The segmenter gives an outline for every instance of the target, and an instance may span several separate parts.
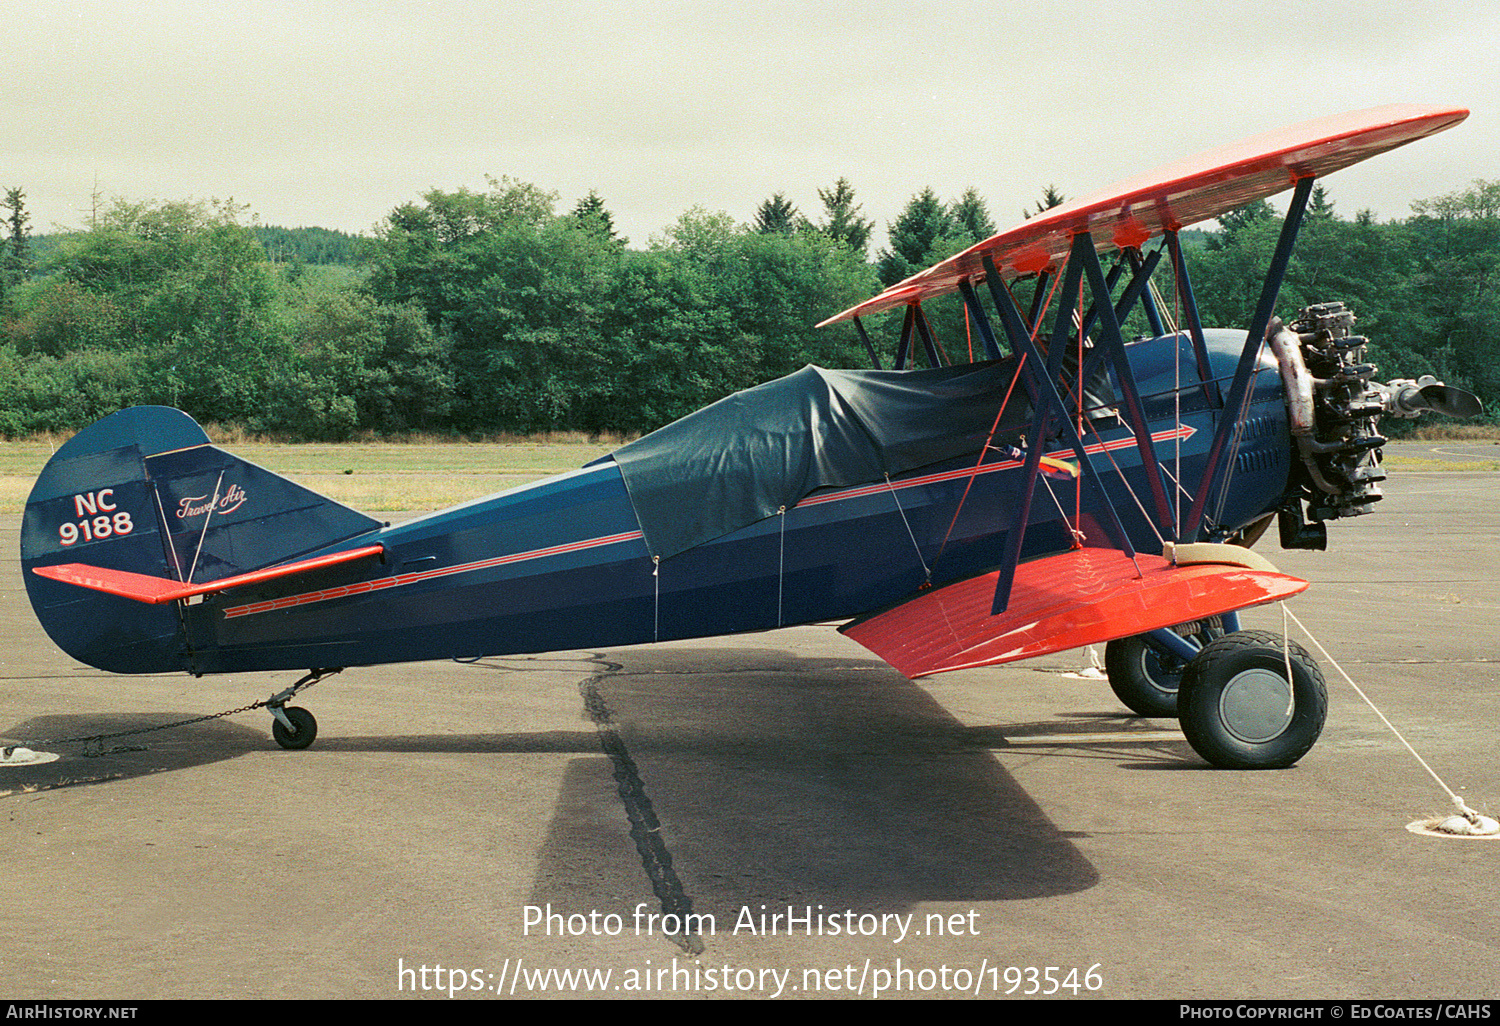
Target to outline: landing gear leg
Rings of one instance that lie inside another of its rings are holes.
[[[1167,645],[1173,638],[1157,638],[1150,635],[1137,635],[1108,642],[1105,649],[1105,667],[1111,688],[1122,703],[1138,714],[1147,717],[1176,717],[1178,713],[1178,692],[1183,672],[1188,664],[1205,645],[1226,633],[1216,618],[1171,628],[1170,632],[1180,640],[1178,644]],[[1191,654],[1183,650],[1184,645],[1191,649]]]

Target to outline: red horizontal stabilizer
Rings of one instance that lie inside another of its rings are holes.
[[[1159,556],[1138,554],[1135,562],[1118,550],[1085,548],[1034,560],[1018,566],[1008,611],[993,617],[990,612],[999,573],[992,573],[933,590],[893,608],[847,625],[841,631],[876,654],[912,680],[940,672],[1004,663],[1112,640],[1286,598],[1307,589],[1307,581],[1274,571],[1219,564],[1174,565]]]
[[[384,552],[383,544],[367,546],[271,567],[199,584],[187,584],[169,579],[76,563],[34,567],[34,572],[41,576],[144,603],[158,605],[198,595],[213,593],[305,573],[378,555]]]

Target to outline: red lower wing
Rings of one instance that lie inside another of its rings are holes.
[[[1000,615],[990,615],[998,574],[992,573],[932,590],[900,605],[848,625],[841,630],[909,678],[1024,659],[1111,640],[1287,598],[1308,588],[1307,581],[1274,571],[1219,564],[1174,565],[1161,557],[1138,554],[1134,561],[1116,549],[1082,549],[1029,561],[1018,566],[1009,609]]]

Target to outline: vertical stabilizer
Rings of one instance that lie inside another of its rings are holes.
[[[153,606],[41,576],[33,569],[61,564],[79,564],[187,583],[204,583],[277,564],[378,529],[379,522],[213,446],[202,430],[188,415],[167,407],[134,407],[108,417],[73,436],[48,462],[30,494],[23,519],[21,543],[22,575],[35,612],[50,637],[68,654],[95,667],[116,672],[143,673],[193,668],[176,603]]]

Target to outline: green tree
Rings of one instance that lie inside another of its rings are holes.
[[[319,227],[304,227],[292,229],[281,227],[253,225],[250,230],[262,244],[269,260],[275,263],[312,265],[349,265],[359,262],[366,241],[364,237]]]
[[[1306,214],[1306,220],[1329,220],[1335,218],[1334,204],[1329,197],[1325,186],[1319,183],[1314,185],[1310,193]]]
[[[30,276],[32,270],[30,251],[29,214],[26,210],[24,192],[20,187],[7,189],[3,205],[10,212],[7,218],[8,234],[3,262],[0,266],[5,293]]]
[[[975,188],[969,187],[950,208],[950,217],[956,229],[971,245],[987,239],[996,234],[996,227],[988,211],[986,203],[980,196]]]
[[[1058,190],[1054,184],[1049,184],[1044,188],[1042,198],[1036,202],[1031,210],[1022,209],[1023,220],[1061,205],[1066,201],[1066,197]]]
[[[1463,222],[1485,222],[1500,216],[1500,181],[1478,179],[1468,188],[1426,200],[1415,201],[1412,206],[1415,215],[1450,227]]]
[[[791,234],[806,226],[807,222],[797,210],[794,204],[781,193],[776,193],[758,206],[753,226],[755,230],[763,234]]]
[[[366,290],[378,302],[395,308],[415,303],[433,329],[450,340],[453,364],[456,426],[468,429],[539,430],[575,426],[591,419],[591,410],[608,407],[613,382],[600,370],[602,304],[624,249],[591,223],[553,213],[554,195],[529,184],[500,179],[486,193],[429,191],[422,203],[399,206],[376,232]]]
[[[3,331],[7,343],[23,356],[44,355],[59,357],[76,350],[119,348],[124,334],[123,316],[111,295],[86,289],[73,281],[53,279],[31,284],[11,294],[16,313],[5,321]]]
[[[1278,312],[1284,317],[1312,302],[1343,301],[1359,316],[1357,331],[1370,339],[1368,354],[1383,379],[1432,373],[1454,384],[1474,389],[1489,404],[1500,398],[1500,263],[1500,187],[1477,181],[1472,188],[1413,204],[1414,216],[1402,222],[1379,224],[1368,211],[1361,211],[1352,222],[1339,217],[1328,194],[1315,187],[1279,297]],[[1220,218],[1220,231],[1209,236],[1194,266],[1194,283],[1205,324],[1244,328],[1252,314],[1281,226],[1281,219],[1262,201]]]
[[[1492,411],[1500,407],[1500,181],[1477,180],[1467,189],[1413,204],[1414,216],[1404,223],[1413,269],[1399,295],[1403,308],[1420,313],[1424,337],[1413,347],[1431,360],[1432,372],[1454,384],[1475,388]]]
[[[967,248],[995,232],[982,201],[972,188],[953,204],[944,205],[930,187],[912,198],[888,228],[889,248],[882,252],[876,266],[879,279],[887,288]],[[924,302],[923,310],[938,349],[939,362],[965,361],[969,352],[980,353],[967,312],[957,295],[948,295]],[[914,338],[912,348],[925,354],[924,347]],[[911,360],[918,361],[926,357],[913,355]]]
[[[7,325],[7,334],[20,352],[72,358],[71,354],[99,350],[131,353],[133,366],[153,368],[174,399],[195,416],[209,420],[244,420],[257,412],[270,369],[285,358],[271,314],[275,282],[258,239],[238,221],[245,211],[231,203],[134,203],[115,201],[88,231],[71,234],[56,247],[44,276],[27,287],[23,305]]]
[[[599,234],[622,248],[628,244],[628,240],[618,235],[615,228],[612,216],[608,210],[603,199],[592,189],[587,196],[580,199],[573,209],[572,216],[580,225]]]
[[[382,306],[366,294],[344,288],[315,289],[305,303],[290,311],[289,359],[271,370],[261,414],[251,426],[310,439],[341,440],[362,427],[391,432],[442,428],[451,409],[454,383],[444,340],[415,309]]]
[[[155,344],[198,331],[232,345],[242,336],[256,334],[272,297],[272,279],[261,245],[252,232],[238,223],[245,210],[231,203],[166,202],[157,204],[131,203],[121,200],[110,207],[93,230],[79,234],[53,259],[57,278],[112,299],[120,310],[129,336],[120,342],[135,345]]]
[[[862,205],[854,203],[854,190],[848,179],[840,177],[831,190],[819,190],[819,195],[824,207],[825,221],[820,230],[831,239],[841,243],[862,257],[866,254],[870,236],[875,223],[860,216]]]
[[[877,263],[877,274],[883,284],[889,287],[948,255],[941,244],[955,234],[955,225],[948,209],[939,199],[932,188],[928,187],[913,197],[888,227],[889,248],[882,252]]]
[[[1256,227],[1279,222],[1275,212],[1267,200],[1261,199],[1220,215],[1217,219],[1219,231],[1208,238],[1208,247],[1212,250],[1226,248],[1234,243],[1242,233]]]
[[[654,241],[652,251],[625,262],[613,312],[618,321],[606,334],[629,341],[621,350],[623,391],[632,401],[620,414],[641,416],[633,430],[655,427],[734,391],[784,375],[809,362],[841,367],[861,359],[862,346],[847,325],[833,330],[814,328],[816,322],[868,296],[875,285],[863,257],[821,232],[764,233],[734,224],[730,217],[694,208]]]

